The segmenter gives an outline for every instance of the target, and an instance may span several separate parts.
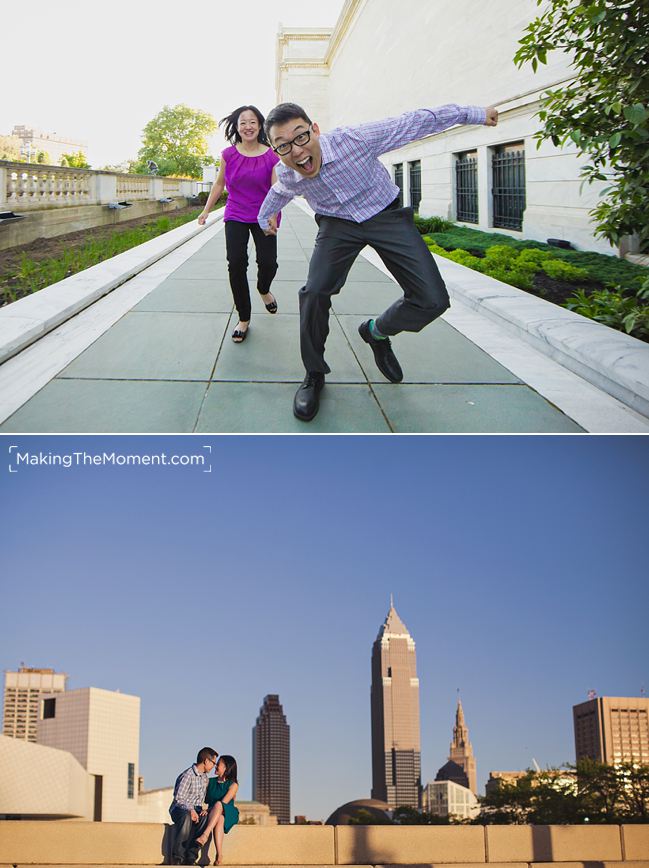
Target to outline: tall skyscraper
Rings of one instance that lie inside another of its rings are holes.
[[[466,725],[461,701],[458,696],[455,724],[453,730],[453,738],[450,747],[449,760],[454,762],[464,770],[468,781],[468,787],[473,793],[477,793],[476,767],[476,763],[471,743],[469,739],[468,727]]]
[[[68,675],[49,669],[26,668],[21,666],[17,672],[5,671],[3,718],[3,735],[33,742],[37,742],[37,725],[40,715],[41,697],[45,694],[52,694],[64,692]]]
[[[635,761],[649,765],[649,697],[599,697],[573,706],[573,715],[576,756],[577,760],[587,757],[610,764]]]
[[[290,730],[278,695],[270,695],[265,697],[253,731],[253,799],[270,807],[271,813],[275,815],[280,823],[290,823]]]
[[[371,668],[372,795],[372,798],[387,802],[391,809],[401,806],[419,807],[421,796],[421,771],[419,693],[419,682],[416,672],[415,642],[397,613],[391,600],[390,609],[373,645]]]

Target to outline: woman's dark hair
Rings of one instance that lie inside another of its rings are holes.
[[[265,120],[259,109],[252,105],[245,105],[236,109],[227,116],[221,119],[218,126],[224,126],[224,136],[231,145],[242,141],[237,129],[239,117],[244,111],[252,111],[258,119],[260,129],[257,140],[260,144],[269,145],[265,130]]]
[[[225,780],[233,783],[237,783],[237,763],[234,757],[230,755],[221,755],[220,760],[224,762],[226,768],[224,776]]]
[[[295,119],[303,119],[310,126],[312,122],[302,107],[294,103],[281,103],[271,110],[266,120],[265,127],[266,134],[269,134],[270,130],[273,126],[285,123],[290,120]]]

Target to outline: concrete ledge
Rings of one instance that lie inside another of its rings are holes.
[[[497,322],[562,365],[643,415],[649,416],[649,344],[482,274],[441,257],[435,257],[450,293],[481,314]]]
[[[432,863],[461,864],[486,862],[484,827],[476,826],[469,827],[383,826],[336,826],[337,864],[346,865],[364,863],[399,864]]]
[[[200,226],[195,222],[188,223],[70,277],[56,283],[0,309],[0,364],[38,339],[171,252],[221,219],[224,212],[223,208],[211,214],[205,226]]]
[[[622,843],[624,860],[649,860],[649,825],[644,825],[626,824],[621,826]]]
[[[485,826],[486,844],[490,862],[510,862],[519,861],[532,863],[553,862],[601,862],[622,860],[620,826],[511,826]]]

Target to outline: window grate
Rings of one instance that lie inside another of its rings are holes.
[[[399,207],[403,207],[403,164],[395,164],[394,169],[394,181],[395,185],[399,188],[399,195],[398,199],[399,203]]]
[[[409,181],[410,205],[416,213],[418,212],[421,199],[421,166],[420,161],[414,161],[409,163]]]
[[[456,219],[463,222],[478,223],[478,185],[477,162],[477,151],[458,154],[456,160]]]
[[[492,161],[493,223],[494,227],[511,229],[520,231],[522,227],[523,213],[525,209],[525,171],[524,146],[522,142],[499,147],[493,152]]]

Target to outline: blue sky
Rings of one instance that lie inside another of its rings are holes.
[[[594,689],[601,695],[636,695],[648,684],[646,510],[649,470],[647,439],[627,437],[228,437],[214,438],[4,437],[0,467],[3,544],[0,555],[3,609],[0,619],[0,666],[51,666],[70,675],[69,688],[93,686],[133,693],[142,697],[141,770],[147,788],[169,785],[204,742],[239,759],[243,798],[251,798],[251,729],[265,694],[278,692],[291,726],[292,812],[323,819],[341,803],[370,795],[369,677],[371,647],[394,594],[396,608],[416,641],[421,700],[423,778],[430,781],[447,757],[458,687],[461,693],[482,787],[490,770],[557,764],[574,759],[571,707]],[[204,444],[212,445],[212,474],[189,468],[25,467],[8,474],[9,445],[35,452],[200,453]]]

